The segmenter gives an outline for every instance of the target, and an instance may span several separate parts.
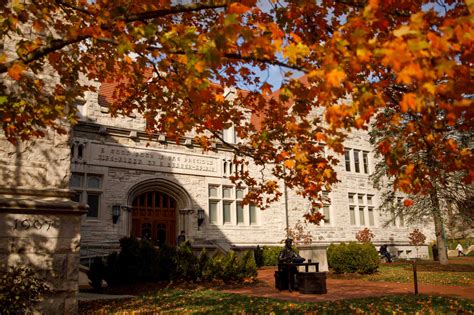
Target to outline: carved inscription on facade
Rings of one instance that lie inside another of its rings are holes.
[[[218,165],[218,159],[213,157],[174,153],[174,152],[141,149],[116,146],[111,146],[96,144],[92,144],[91,149],[90,164],[94,164],[129,168],[155,170],[160,171],[177,173],[194,174],[210,176],[218,176],[220,172]]]

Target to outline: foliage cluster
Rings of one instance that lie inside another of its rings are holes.
[[[356,238],[359,242],[366,243],[371,243],[372,239],[376,236],[375,235],[370,229],[366,228],[364,228],[364,229],[357,232],[356,234]]]
[[[258,267],[265,266],[277,266],[278,264],[278,258],[279,254],[282,249],[282,247],[276,246],[263,246],[262,248],[258,247],[254,251],[254,256]],[[293,247],[293,250],[298,253],[298,249],[295,247]]]
[[[419,247],[417,246],[423,245],[426,239],[426,236],[418,229],[414,229],[409,235],[410,244]]]
[[[176,313],[178,309],[180,313],[193,314],[393,314],[473,314],[474,306],[471,301],[450,297],[441,297],[422,295],[406,295],[347,299],[314,303],[304,303],[236,294],[225,293],[213,290],[197,290],[165,289],[144,297],[122,300],[93,302],[95,301],[79,302],[79,314],[141,313]]]
[[[241,281],[246,278],[256,277],[257,269],[252,251],[245,252],[240,256],[232,251],[224,255],[217,253],[210,257],[205,249],[196,257],[187,241],[176,248],[164,245],[158,249],[146,240],[139,241],[134,238],[124,238],[120,240],[121,248],[119,253],[114,252],[108,256],[105,263],[100,259],[95,260],[88,274],[93,287],[99,289],[103,278],[111,286],[141,282],[166,281],[173,280],[196,281],[209,281],[217,279],[227,282]]]
[[[22,314],[29,313],[37,302],[41,300],[43,296],[51,291],[50,287],[37,275],[33,269],[27,266],[18,266],[14,267],[10,266],[7,271],[0,276],[0,306],[1,314]]]
[[[380,263],[378,253],[373,244],[369,243],[364,243],[348,242],[350,243],[332,244],[328,247],[327,254],[329,267],[333,269],[335,273],[348,273],[371,274],[377,271]]]

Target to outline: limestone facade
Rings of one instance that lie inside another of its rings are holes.
[[[228,178],[233,154],[217,144],[215,149],[207,152],[192,144],[191,137],[182,139],[179,143],[168,141],[162,136],[155,136],[150,139],[144,132],[145,124],[138,113],[127,117],[111,118],[99,95],[89,92],[80,108],[82,120],[73,130],[71,173],[77,178],[70,188],[77,191],[76,200],[84,203],[91,194],[96,210],[82,219],[83,248],[115,246],[122,236],[150,236],[142,233],[151,233],[153,241],[159,238],[156,233],[162,233],[161,237],[172,243],[181,230],[185,230],[186,238],[196,245],[249,247],[260,245],[279,245],[286,235],[287,217],[289,227],[293,227],[309,208],[309,203],[291,190],[267,210],[261,211],[250,206],[238,207],[238,201],[244,192],[237,190]],[[376,166],[372,150],[365,132],[354,132],[346,143],[347,157],[341,156],[341,162],[336,168],[340,181],[328,195],[330,202],[323,210],[328,220],[319,226],[307,225],[307,229],[313,235],[313,246],[326,246],[332,242],[353,241],[357,232],[367,226],[375,235],[375,244],[391,244],[392,252],[402,257],[414,257],[415,249],[408,245],[408,234],[414,229],[397,218],[397,223],[388,227],[383,226],[388,217],[377,209],[380,193],[370,186],[369,175]],[[138,211],[140,205],[149,204],[166,194],[176,201],[173,205],[173,220],[168,220],[166,224],[158,226],[163,218],[149,221],[151,225],[147,231],[146,221],[138,219],[147,217],[147,210]],[[98,179],[98,186],[88,189],[87,182],[89,177]],[[432,226],[428,225],[423,228],[429,239],[433,239]],[[200,210],[205,214],[201,225],[197,224]],[[249,172],[259,175],[259,170],[250,164]],[[422,247],[417,255],[428,256],[427,249]]]

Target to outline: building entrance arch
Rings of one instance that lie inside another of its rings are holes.
[[[176,245],[177,211],[177,203],[175,199],[166,193],[158,191],[148,191],[135,197],[132,204],[132,236],[139,238],[146,239],[158,246],[163,244],[172,245]]]
[[[162,244],[175,245],[180,226],[183,230],[185,225],[184,216],[180,222],[178,214],[181,210],[192,209],[192,201],[187,191],[177,184],[169,180],[158,178],[143,181],[135,185],[130,189],[127,200],[127,204],[131,212],[131,236],[150,240],[153,244],[158,246]]]

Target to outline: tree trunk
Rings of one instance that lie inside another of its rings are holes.
[[[443,229],[443,223],[440,209],[439,205],[439,201],[436,190],[435,190],[430,193],[430,197],[432,205],[432,211],[435,228],[435,232],[438,250],[439,256],[439,260],[441,265],[448,265],[449,261],[448,261],[446,244],[444,240]]]

